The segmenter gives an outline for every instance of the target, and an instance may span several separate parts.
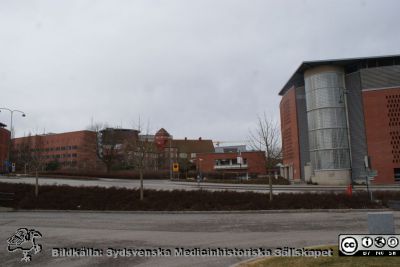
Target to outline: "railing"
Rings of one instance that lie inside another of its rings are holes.
[[[248,167],[248,165],[246,164],[236,164],[234,165],[215,165],[214,168],[216,170],[233,169],[247,169]]]

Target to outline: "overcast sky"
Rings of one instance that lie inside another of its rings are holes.
[[[142,122],[149,121],[151,132],[163,127],[177,138],[211,138],[215,140],[246,140],[250,129],[254,127],[258,115],[265,112],[279,121],[279,91],[302,61],[309,60],[400,54],[400,1],[376,0],[311,1],[307,0],[268,1],[264,0],[177,0],[107,1],[63,0],[35,1],[0,0],[0,107],[23,110],[28,117],[13,114],[16,137],[29,133],[60,132],[86,129],[93,121],[126,128],[135,126],[140,115]],[[9,125],[10,113],[1,111],[0,121]]]

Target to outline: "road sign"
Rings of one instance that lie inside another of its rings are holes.
[[[179,172],[179,164],[177,163],[173,163],[173,171],[175,172]]]
[[[368,171],[367,174],[369,180],[372,181],[373,181],[376,176],[378,175],[378,171],[376,170],[372,170],[372,169]]]

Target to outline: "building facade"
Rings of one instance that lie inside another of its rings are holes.
[[[8,149],[10,142],[10,136],[11,138],[10,130],[9,132],[6,128],[5,129],[6,125],[2,123],[0,123],[0,173],[3,173],[8,172],[6,164],[8,153]]]
[[[261,175],[267,175],[266,166],[265,152],[261,151],[250,151],[248,152],[244,152],[200,153],[196,155],[197,168],[199,172],[204,173],[223,173],[227,175],[240,174],[247,174],[256,176]]]
[[[188,171],[194,168],[196,164],[195,160],[198,153],[214,153],[214,146],[212,140],[202,139],[201,137],[197,139],[190,139],[186,138],[182,139],[173,139],[173,136],[168,133],[163,127],[155,134],[155,138],[154,138],[157,149],[159,152],[159,168],[162,170],[169,170],[173,163],[179,163],[181,170]]]
[[[66,133],[37,135],[12,139],[14,160],[17,165],[17,169],[22,169],[26,163],[29,168],[29,155],[37,155],[42,161],[43,169],[50,163],[57,163],[57,166],[61,169],[84,169],[86,170],[102,168],[103,164],[98,160],[96,152],[96,133],[92,131],[86,131],[67,132]]]
[[[280,92],[282,99],[280,105],[282,139],[283,145],[283,166],[280,172],[283,176],[292,180],[299,180],[310,181],[320,184],[346,184],[365,181],[368,176],[375,176],[374,183],[393,183],[400,180],[400,77],[400,56],[377,57],[303,62],[295,72]],[[365,161],[369,157],[372,166],[366,166]]]

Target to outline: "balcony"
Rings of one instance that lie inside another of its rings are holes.
[[[231,165],[215,165],[214,168],[216,170],[238,170],[247,169],[248,167],[248,165],[246,164],[233,164]]]

